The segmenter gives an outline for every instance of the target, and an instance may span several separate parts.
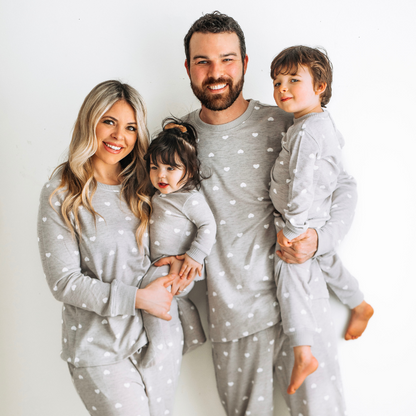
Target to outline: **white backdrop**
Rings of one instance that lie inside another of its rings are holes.
[[[61,305],[52,298],[44,278],[37,249],[36,222],[39,191],[54,167],[62,160],[78,110],[86,94],[101,81],[115,78],[131,84],[143,95],[149,110],[149,131],[154,132],[167,114],[182,115],[199,106],[192,94],[184,67],[183,37],[192,23],[202,14],[218,9],[235,17],[245,31],[249,60],[244,96],[272,104],[272,86],[268,73],[271,60],[283,48],[294,44],[321,45],[327,49],[334,65],[334,94],[329,108],[346,140],[345,156],[347,168],[358,180],[360,197],[354,224],[340,251],[345,264],[359,279],[367,299],[375,308],[375,315],[363,339],[347,343],[341,339],[349,315],[342,305],[333,301],[334,321],[337,329],[345,392],[351,416],[390,416],[415,414],[415,354],[416,276],[413,259],[415,248],[415,131],[415,0],[377,1],[299,0],[295,2],[273,0],[241,1],[228,0],[204,2],[200,1],[69,0],[1,0],[0,7],[0,122],[1,130],[0,271],[1,279],[0,302],[0,415],[5,416],[69,416],[87,414],[71,383],[65,363],[60,358]],[[175,416],[224,416],[216,391],[209,344],[185,357],[175,409]],[[194,295],[205,317],[204,289],[199,287]],[[275,415],[286,416],[287,410],[279,395]]]

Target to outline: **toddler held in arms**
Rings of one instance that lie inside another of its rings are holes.
[[[274,98],[279,108],[294,115],[294,123],[282,137],[282,149],[271,171],[270,197],[276,210],[277,251],[281,247],[291,247],[309,228],[318,229],[331,220],[329,213],[332,203],[332,194],[337,184],[338,175],[343,172],[341,153],[344,141],[328,112],[323,110],[331,98],[332,65],[325,51],[304,46],[293,46],[282,51],[271,63],[271,74],[274,84]],[[318,362],[313,353],[313,334],[320,330],[319,321],[319,300],[328,296],[327,284],[342,302],[351,309],[351,317],[345,336],[346,340],[355,339],[362,335],[373,312],[373,308],[366,302],[355,278],[345,269],[336,253],[332,252],[300,264],[289,264],[275,256],[275,275],[278,299],[281,307],[283,330],[290,340],[294,351],[294,362],[288,394],[293,394],[301,385],[307,376],[318,369]]]

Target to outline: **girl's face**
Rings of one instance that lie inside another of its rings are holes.
[[[176,191],[180,189],[184,186],[186,182],[185,180],[180,181],[184,175],[184,169],[183,165],[180,165],[180,168],[160,163],[154,164],[151,159],[149,176],[152,183],[155,188],[159,190],[163,194],[168,194]]]
[[[137,139],[137,122],[135,112],[131,106],[125,100],[120,100],[113,105],[101,118],[98,123],[96,129],[96,135],[98,146],[96,153],[93,155],[92,160],[95,169],[102,169],[113,168],[118,162],[129,154],[133,149]]]

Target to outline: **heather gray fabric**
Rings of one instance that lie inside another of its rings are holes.
[[[228,415],[243,416],[273,416],[273,390],[275,381],[281,391],[292,416],[330,416],[346,414],[344,398],[337,352],[337,341],[334,331],[328,299],[314,299],[312,305],[314,314],[320,322],[320,326],[316,328],[312,352],[320,364],[317,370],[308,377],[293,396],[286,393],[294,363],[292,350],[289,339],[283,332],[281,325],[276,325],[244,338],[224,343],[213,343],[213,358],[216,371],[219,395],[223,405]]]
[[[297,237],[309,228],[321,228],[331,219],[330,214],[333,193],[337,187],[339,175],[343,172],[341,151],[345,142],[327,111],[320,113],[312,113],[294,120],[294,123],[282,137],[282,149],[271,171],[270,197],[277,211],[275,221],[276,233],[282,230],[284,235],[290,240]],[[311,310],[311,298],[328,297],[322,272],[312,261],[299,265],[287,264],[276,256],[275,277],[277,281],[277,297],[281,306],[284,332],[291,340],[291,346],[306,345],[313,345],[313,331],[317,324]],[[317,258],[319,265],[324,268],[327,282],[343,303],[356,306],[365,298],[358,287],[358,282],[342,265],[338,257],[334,258],[328,254]],[[346,228],[349,222],[346,218],[340,225]]]
[[[341,150],[344,145],[344,140],[334,124],[328,112],[308,114],[298,119],[294,119],[294,123],[282,137],[282,148],[275,162],[271,172],[270,196],[274,206],[286,222],[282,233],[290,240],[305,232],[309,228],[321,228],[330,218],[330,212],[332,201],[332,195],[338,184],[338,178],[343,171]]]
[[[49,202],[50,195],[59,186],[60,176],[56,175],[43,188],[41,194],[38,221],[39,250],[47,282],[55,298],[64,303],[62,317],[62,349],[61,358],[77,367],[104,365],[124,360],[148,342],[143,328],[141,311],[135,309],[135,299],[138,284],[148,270],[151,263],[148,248],[148,234],[144,239],[144,253],[140,254],[135,237],[135,232],[138,226],[138,219],[133,215],[120,195],[121,186],[112,186],[99,183],[92,200],[94,208],[102,216],[97,218],[95,225],[91,214],[84,208],[79,209],[82,236],[74,239],[62,218],[60,210],[64,195],[61,191],[55,194],[52,199],[52,208]]]
[[[280,306],[283,331],[289,339],[291,347],[307,345],[310,346],[314,345],[315,329],[320,326],[319,320],[314,316],[313,309],[313,301],[317,299],[329,298],[327,286],[318,263],[316,259],[311,259],[301,264],[288,264],[276,256],[276,261],[275,272],[277,291],[277,296]]]
[[[152,199],[152,213],[149,230],[150,238],[151,259],[154,260],[163,255],[177,255],[186,253],[193,259],[201,264],[204,264],[204,259],[211,251],[211,249],[215,242],[216,230],[216,224],[212,213],[203,195],[194,189],[193,191],[179,191],[168,194],[162,194],[158,190]]]
[[[165,359],[156,366],[143,368],[143,354],[147,353],[147,346],[122,361],[108,365],[76,368],[72,364],[68,364],[75,387],[86,408],[92,415],[107,416],[159,416],[173,414],[174,397],[179,375],[182,356],[182,334],[181,325],[177,322],[173,324],[171,320],[166,328],[173,342]]]
[[[199,137],[198,152],[204,171],[213,175],[202,183],[202,191],[214,215],[217,225],[217,241],[206,261],[210,336],[213,342],[223,342],[244,337],[274,325],[278,322],[279,313],[274,278],[274,263],[276,236],[274,225],[274,208],[269,196],[270,171],[281,149],[281,136],[293,123],[293,117],[274,106],[270,106],[251,100],[245,113],[232,122],[222,125],[210,125],[201,121],[198,110],[185,117],[196,129]],[[331,208],[331,222],[318,230],[319,244],[317,255],[324,254],[334,249],[335,243],[343,237],[350,226],[356,202],[355,180],[342,172],[338,179],[338,185],[333,198],[335,208]]]
[[[204,259],[210,252],[215,241],[216,229],[215,220],[209,207],[202,194],[194,190],[187,192],[178,191],[170,194],[163,194],[157,191],[152,200],[152,213],[149,230],[152,262],[161,257],[172,256],[186,253],[199,263],[204,264]],[[197,308],[187,296],[193,286],[193,282],[188,287],[186,293],[175,297],[178,304],[179,314],[185,335],[183,353],[190,352],[204,343],[206,339]],[[169,323],[150,315],[146,315],[145,325],[149,341],[148,350],[143,360],[142,365],[146,366],[158,364],[164,358],[168,351],[166,346],[169,341],[165,340]],[[156,271],[155,279],[169,272],[164,267]],[[199,276],[195,279],[199,281]]]
[[[38,225],[39,248],[46,279],[55,298],[64,303],[62,318],[62,349],[61,358],[68,362],[72,373],[76,374],[75,385],[89,411],[93,406],[100,409],[99,415],[120,414],[117,405],[122,404],[123,414],[136,416],[142,410],[144,415],[160,416],[161,412],[160,402],[164,412],[173,406],[173,400],[183,347],[183,333],[179,319],[177,301],[173,299],[170,311],[172,318],[163,328],[163,334],[157,333],[160,319],[135,308],[135,298],[138,284],[145,287],[157,277],[168,273],[168,266],[162,268],[150,267],[149,236],[145,233],[141,254],[134,236],[139,222],[120,196],[121,187],[99,184],[92,200],[92,204],[101,217],[97,217],[95,225],[91,214],[84,208],[79,209],[82,235],[74,239],[65,224],[60,211],[64,194],[60,191],[52,197],[52,207],[48,201],[52,193],[59,185],[61,179],[57,174],[41,191]],[[155,349],[147,348],[148,339],[152,342],[156,332],[159,337]],[[127,370],[130,360],[135,365],[137,374],[133,377]],[[144,381],[146,397],[144,401],[138,400],[138,394],[144,391],[140,379]],[[108,368],[114,369],[117,374],[107,377]],[[127,389],[124,383],[131,378],[132,389]],[[98,395],[94,385],[105,394]],[[162,378],[160,366],[165,368]]]
[[[280,328],[280,309],[276,297],[276,285],[274,279],[274,265],[276,234],[274,227],[274,208],[269,196],[270,171],[281,149],[281,138],[293,122],[292,116],[275,107],[262,104],[252,99],[245,113],[232,122],[222,125],[210,125],[201,121],[198,110],[185,117],[196,128],[199,137],[198,150],[204,171],[213,175],[202,183],[202,190],[217,222],[217,241],[206,261],[210,337],[215,348],[224,349],[227,345],[243,343],[249,346],[252,342],[252,335],[268,328]],[[356,202],[355,180],[341,172],[333,198],[333,205],[330,212],[331,221],[317,231],[319,239],[317,256],[333,251],[336,242],[342,238],[350,226]],[[215,365],[219,393],[222,398],[229,381],[233,382],[236,390],[243,391],[246,385],[256,380],[257,369],[253,367],[247,374],[233,381],[228,380],[239,369],[229,368],[222,371]],[[313,397],[315,390],[310,386],[310,392],[297,392],[291,400],[297,403],[292,410],[292,414],[315,415],[321,414],[313,410],[308,414],[308,406],[302,406],[303,400],[309,401],[320,400],[319,396]],[[285,365],[277,375],[282,391],[286,390],[292,369],[291,365]],[[330,368],[335,368],[335,356],[325,349],[314,352],[323,363],[330,363]],[[272,338],[279,345],[284,345],[290,360],[288,338],[279,329]],[[224,405],[229,415],[242,414],[232,398],[232,404]],[[244,348],[232,352],[237,363],[245,359]],[[269,382],[274,363],[271,359],[264,370]],[[253,403],[257,399],[250,390],[246,400]],[[314,336],[314,348],[324,342]],[[251,415],[262,415],[257,408]],[[245,397],[241,393],[236,400],[241,401]],[[325,298],[316,302],[326,302]]]

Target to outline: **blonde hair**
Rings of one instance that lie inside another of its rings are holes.
[[[144,157],[149,145],[149,137],[146,122],[147,111],[142,98],[136,90],[127,84],[123,84],[119,81],[109,80],[101,83],[94,87],[84,100],[76,120],[68,153],[68,160],[56,168],[52,175],[58,170],[61,174],[61,185],[51,194],[50,201],[57,191],[62,190],[66,193],[61,208],[61,212],[65,222],[74,237],[76,233],[81,233],[81,229],[78,214],[78,210],[81,205],[90,212],[96,223],[96,216],[100,216],[92,206],[92,198],[97,188],[97,182],[94,177],[94,170],[91,158],[97,150],[96,126],[103,115],[118,101],[124,100],[131,106],[135,113],[137,125],[137,139],[134,147],[130,154],[120,161],[122,168],[120,175],[121,185],[121,194],[132,212],[141,221],[136,233],[136,239],[140,248],[142,249],[142,239],[147,227],[151,210],[150,199],[150,187]],[[71,221],[71,216],[73,216],[75,227]]]

